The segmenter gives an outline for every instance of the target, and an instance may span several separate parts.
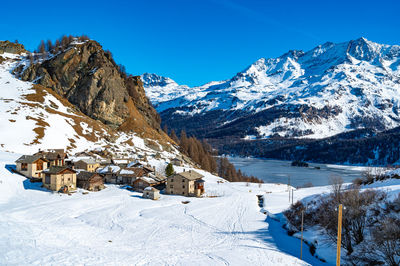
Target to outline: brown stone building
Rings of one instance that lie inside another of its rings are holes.
[[[100,163],[99,163],[94,159],[82,159],[74,163],[74,168],[77,169],[81,169],[90,172],[94,172],[100,167]]]
[[[125,168],[120,170],[118,174],[117,181],[117,183],[123,184],[132,185],[135,180],[140,177],[144,176],[147,173],[141,168],[137,168],[132,167],[128,168]]]
[[[193,196],[200,197],[204,192],[204,180],[202,180],[203,176],[197,172],[192,170],[188,170],[190,171],[186,171],[172,175],[167,178],[166,187],[166,194],[173,194],[187,196]]]
[[[67,192],[76,190],[76,171],[67,167],[63,166],[49,166],[51,167],[43,171],[42,178],[43,186],[50,190]]]
[[[92,172],[84,171],[82,171],[78,173],[77,178],[77,187],[78,187],[91,191],[99,191],[105,188],[103,180],[103,178],[100,174]]]
[[[69,156],[65,153],[64,149],[50,149],[52,150],[41,151],[41,150],[33,155],[39,155],[48,160],[49,162],[49,166],[64,166],[65,164],[65,159],[69,158],[67,157]]]
[[[43,170],[47,169],[49,161],[45,159],[40,155],[22,155],[16,162],[16,171],[24,175],[29,178],[41,178],[41,174]]]
[[[142,197],[145,198],[154,200],[158,200],[160,197],[160,191],[157,189],[153,187],[147,187],[143,190],[143,194]]]

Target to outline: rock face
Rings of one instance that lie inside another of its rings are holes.
[[[20,67],[19,77],[23,80],[35,82],[46,87],[51,88],[60,95],[76,106],[84,113],[89,116],[115,128],[119,128],[127,119],[144,120],[151,127],[159,131],[160,118],[146,97],[140,77],[128,76],[120,70],[119,66],[114,62],[110,53],[103,50],[100,44],[95,41],[90,40],[83,42],[73,42],[59,51],[49,55],[45,60],[33,63],[26,67]],[[136,117],[132,117],[132,108],[136,108],[139,112],[135,112]],[[129,130],[134,129],[125,126],[124,129]]]
[[[19,54],[26,52],[23,45],[22,44],[14,43],[13,43],[9,41],[0,41],[0,54],[6,53]]]

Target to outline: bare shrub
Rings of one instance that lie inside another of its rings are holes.
[[[329,183],[330,183],[333,196],[336,200],[338,202],[340,202],[340,196],[342,191],[343,185],[343,181],[342,177],[335,175],[331,175],[329,179]]]
[[[392,217],[386,217],[379,221],[378,225],[373,228],[371,232],[371,241],[364,241],[362,245],[360,245],[360,249],[357,253],[350,257],[350,261],[354,264],[359,265],[385,265],[396,266],[400,265],[400,219]]]
[[[359,178],[355,178],[352,182],[353,183],[353,187],[358,187],[362,185],[363,183],[363,179]]]

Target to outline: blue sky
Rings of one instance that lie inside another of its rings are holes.
[[[125,65],[128,72],[137,75],[146,72],[155,73],[170,77],[181,84],[198,85],[214,80],[228,79],[261,57],[277,57],[291,49],[299,49],[308,50],[327,41],[342,42],[363,36],[372,41],[390,44],[400,44],[400,21],[398,13],[400,9],[400,0],[362,1],[318,1],[218,0],[194,0],[90,1],[21,1],[2,1],[1,6],[0,31],[0,39],[18,40],[30,50],[35,49],[41,40],[54,40],[63,34],[85,34],[101,43],[105,49],[109,49],[113,54],[117,63]]]

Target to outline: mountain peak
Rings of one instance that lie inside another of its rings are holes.
[[[359,39],[353,40],[348,43],[347,53],[359,60],[371,61],[375,59],[379,54],[380,50],[382,46],[383,45],[375,43],[371,41],[370,41],[363,37],[360,37]]]

